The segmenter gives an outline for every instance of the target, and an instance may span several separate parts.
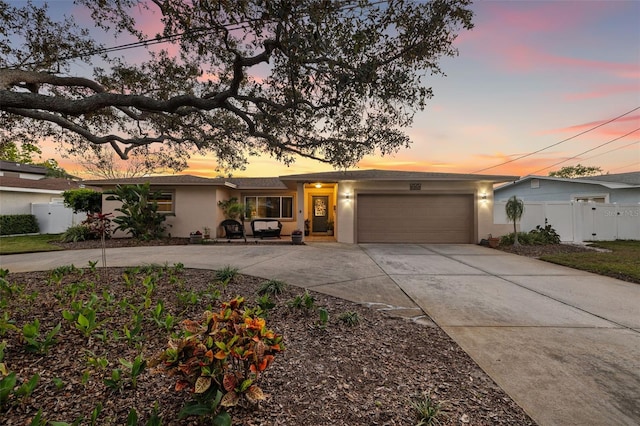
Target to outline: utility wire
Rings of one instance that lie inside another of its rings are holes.
[[[640,140],[636,141],[634,141],[628,144],[606,151],[602,153],[587,157],[583,159],[586,160],[594,158],[613,152],[630,146],[636,144],[640,144]]]
[[[638,128],[626,134],[604,143],[588,150],[551,165],[541,169],[535,171],[529,174],[535,175],[537,173],[544,170],[551,168],[555,166],[576,158],[582,155],[595,150],[601,147],[609,144],[619,140],[623,138],[640,130],[640,128]]]
[[[614,171],[622,169],[627,167],[634,166],[638,167],[638,162],[634,162],[629,164],[628,164],[624,166],[619,167],[614,169],[610,169],[610,171]]]
[[[158,36],[154,38],[105,48],[96,49],[77,54],[58,57],[57,60],[62,60],[60,61],[75,59],[85,56],[91,56],[142,47],[165,43],[178,41],[185,36],[201,33],[207,34],[219,30],[223,28],[230,31],[247,28],[250,21],[243,21],[235,23],[222,24],[217,28],[201,28],[174,34],[163,36]],[[361,7],[357,4],[349,5],[348,2],[337,9],[340,11],[349,11]],[[381,0],[370,3],[370,6],[377,6],[381,4],[388,3],[388,0]],[[21,65],[38,65],[42,62],[25,63]]]
[[[576,138],[580,136],[619,119],[627,115],[640,109],[640,106],[639,106],[614,118],[602,123],[570,137],[553,144],[540,149],[535,151],[501,163],[499,164],[472,172],[473,173],[478,173],[517,161],[523,158],[529,157],[553,147],[557,146],[563,143]]]

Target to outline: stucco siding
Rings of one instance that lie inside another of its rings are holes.
[[[5,215],[27,214],[31,214],[31,203],[51,203],[53,198],[59,198],[61,197],[60,193],[31,193],[8,191],[2,191],[0,194],[0,214]]]

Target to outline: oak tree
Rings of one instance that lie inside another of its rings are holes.
[[[191,152],[214,153],[221,167],[242,168],[249,156],[267,153],[288,164],[298,156],[320,160],[339,168],[351,166],[368,153],[390,154],[411,143],[404,130],[433,95],[426,78],[442,72],[437,63],[444,57],[458,54],[453,42],[460,31],[472,28],[471,0],[192,0],[77,0],[78,4],[87,9],[96,23],[92,31],[78,26],[71,17],[55,22],[46,6],[0,1],[0,133],[2,137],[33,140],[51,138],[61,142],[71,153],[84,151],[91,145],[108,145],[123,159],[142,148],[151,149],[174,168],[184,167]],[[96,29],[121,36],[136,37],[137,42],[111,49],[97,42]],[[155,37],[147,35],[135,16],[156,20],[163,26]]]

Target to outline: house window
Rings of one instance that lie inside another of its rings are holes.
[[[157,204],[159,213],[174,213],[174,196],[173,192],[167,191],[161,191],[163,190],[157,192],[157,195],[152,198],[152,201],[155,201]]]
[[[536,189],[540,187],[540,184],[539,179],[532,179],[530,183],[531,183],[531,187],[532,189]]]
[[[253,218],[293,219],[293,196],[247,196],[245,199],[245,204],[248,214]]]

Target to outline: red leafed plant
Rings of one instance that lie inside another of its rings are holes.
[[[184,337],[179,339],[171,339],[167,349],[160,354],[156,361],[163,369],[178,376],[176,390],[188,389],[197,396],[209,395],[214,399],[218,393],[223,393],[219,402],[220,407],[231,407],[237,405],[243,398],[253,405],[266,398],[257,383],[263,371],[272,363],[276,355],[284,350],[283,337],[266,328],[265,320],[255,315],[254,311],[244,307],[244,298],[238,297],[223,304],[218,314],[206,311],[200,321],[187,320],[183,321]]]

